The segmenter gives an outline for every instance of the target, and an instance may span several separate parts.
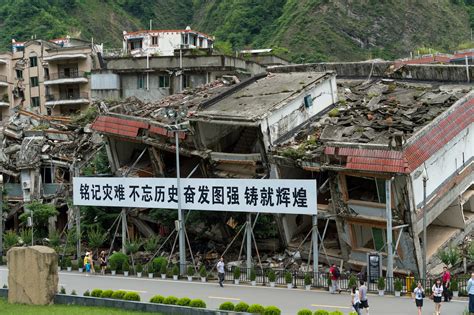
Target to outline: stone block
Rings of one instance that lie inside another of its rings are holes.
[[[57,270],[58,260],[56,252],[51,248],[43,246],[34,246],[30,247],[14,247],[7,252],[7,264],[9,272],[8,279],[8,289],[9,287],[8,299],[9,303],[15,303],[41,305],[47,305],[52,303],[58,287],[58,275]]]

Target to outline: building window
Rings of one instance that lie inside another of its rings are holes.
[[[40,98],[38,97],[32,97],[31,100],[31,105],[32,107],[36,107],[40,106]]]
[[[353,241],[352,248],[363,249],[381,251],[386,252],[385,244],[386,242],[386,230],[381,228],[370,226],[358,224],[352,224],[352,243]]]
[[[152,36],[152,45],[154,46],[158,46],[158,38],[160,37],[156,36]]]
[[[190,76],[188,75],[182,75],[183,77],[183,88],[187,88],[191,87]]]
[[[41,167],[42,182],[45,183],[53,183],[53,178],[52,173],[53,175],[53,169],[49,167],[43,167],[42,169]]]
[[[37,87],[39,84],[38,77],[32,77],[30,78],[31,82],[31,86],[33,87]]]
[[[37,58],[38,57],[34,56],[29,58],[30,60],[30,67],[37,67]]]
[[[304,104],[306,108],[308,108],[312,107],[313,103],[313,100],[311,95],[306,95],[304,98]]]
[[[142,47],[142,39],[132,39],[134,40],[129,40],[129,46],[130,50],[139,49],[143,48]]]
[[[381,203],[385,203],[386,199],[385,198],[385,180],[377,178],[369,177],[364,177],[346,176],[348,198],[353,200],[357,200],[370,202]]]
[[[162,88],[169,88],[170,86],[170,77],[168,76],[159,76],[159,87]]]
[[[144,89],[145,87],[145,75],[143,74],[139,74],[137,80],[137,88],[140,89]]]
[[[23,79],[23,71],[21,70],[16,70],[16,78],[19,79]]]

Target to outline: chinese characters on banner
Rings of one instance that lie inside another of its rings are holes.
[[[205,210],[247,212],[278,213],[307,214],[312,215],[317,214],[316,180],[229,179],[201,178],[181,179],[181,203],[182,209],[193,210]],[[108,178],[98,177],[74,177],[73,182],[73,197],[74,205],[87,206],[127,207],[146,208],[157,208],[178,209],[178,195],[177,180],[173,178],[124,178],[114,177]]]

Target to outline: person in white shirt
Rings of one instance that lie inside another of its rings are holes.
[[[417,287],[414,289],[415,301],[416,305],[418,309],[418,315],[421,315],[422,313],[423,302],[424,294],[424,289],[423,289],[421,281],[418,281]]]
[[[355,311],[358,315],[361,315],[360,306],[360,302],[359,291],[356,286],[353,286],[352,289],[352,295],[351,293],[352,299],[352,305]]]
[[[216,268],[217,268],[219,283],[220,287],[223,287],[223,284],[225,276],[225,269],[224,271],[225,266],[223,257],[222,256],[217,264]]]
[[[435,284],[433,285],[432,290],[433,300],[435,304],[435,315],[439,315],[440,313],[441,302],[443,294],[443,287],[440,279],[437,279]]]

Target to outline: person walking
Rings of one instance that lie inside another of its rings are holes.
[[[217,268],[219,283],[220,287],[223,287],[223,283],[225,278],[225,268],[224,259],[222,256],[217,264]]]
[[[101,251],[101,252],[99,256],[99,262],[101,270],[101,274],[105,276],[107,264],[106,254],[105,256],[105,251]]]
[[[91,261],[90,252],[86,252],[83,263],[84,263],[84,266],[86,270],[86,275],[88,275],[91,271]]]
[[[442,278],[443,290],[444,302],[448,302],[451,300],[450,289],[449,291],[450,285],[451,275],[446,265],[445,267],[444,265],[443,270]]]
[[[467,286],[467,290],[469,298],[469,311],[470,315],[474,315],[474,272],[472,272],[471,277],[468,282]]]
[[[422,315],[423,299],[425,295],[422,285],[421,281],[418,281],[417,287],[414,289],[415,301],[416,306],[418,310],[418,315]]]
[[[433,302],[434,300],[435,306],[435,315],[440,315],[440,311],[442,298],[443,294],[443,287],[440,279],[437,279],[435,283],[432,288]]]
[[[369,315],[369,307],[367,293],[368,289],[363,280],[361,280],[360,283],[359,291],[360,309],[365,309],[366,313],[366,315]]]
[[[339,285],[340,271],[334,262],[330,269],[329,268],[330,278],[331,276],[332,291],[331,293],[333,294],[338,290],[340,294],[341,292]]]
[[[356,286],[354,286],[352,287],[351,298],[352,306],[357,315],[361,315],[360,307],[361,305],[359,296],[360,293]]]

